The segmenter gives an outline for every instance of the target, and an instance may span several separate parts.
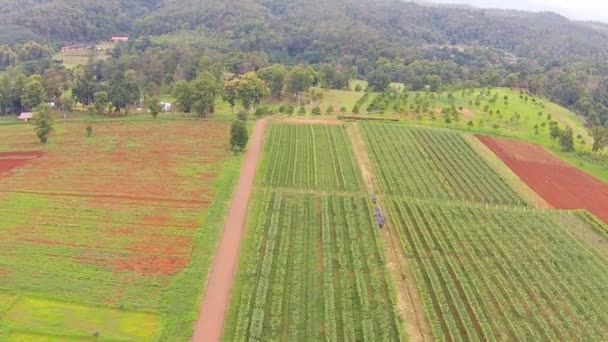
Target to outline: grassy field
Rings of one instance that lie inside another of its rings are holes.
[[[398,195],[424,199],[451,200],[462,200],[496,204],[513,204],[526,205],[521,199],[507,184],[506,180],[488,165],[459,133],[453,131],[386,124],[362,124],[362,130],[381,189],[385,194]]]
[[[107,51],[111,50],[115,46],[111,43],[101,43],[96,45],[94,50],[82,49],[75,50],[71,51],[61,52],[56,53],[53,57],[54,60],[58,60],[63,61],[64,66],[69,69],[71,69],[79,65],[84,66],[87,64],[92,55],[95,61],[104,60],[108,58]]]
[[[42,157],[28,161],[8,174],[2,174],[0,187],[0,335],[8,341],[28,340],[28,336],[54,336],[58,339],[99,337],[103,340],[140,341],[163,339],[182,341],[189,339],[209,265],[212,259],[233,185],[238,177],[240,158],[228,151],[229,124],[223,122],[182,120],[95,122],[93,137],[85,138],[85,123],[58,124],[47,146],[38,145],[31,125],[1,125],[0,135],[11,138],[0,141],[0,152],[43,151]]]
[[[338,341],[362,338],[369,340],[397,340],[405,338],[401,320],[393,300],[393,291],[386,268],[372,202],[364,192],[359,169],[354,157],[350,141],[342,126],[271,124],[265,145],[264,156],[258,178],[258,187],[250,212],[245,242],[225,329],[224,340],[321,340]]]

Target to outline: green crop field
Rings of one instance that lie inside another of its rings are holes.
[[[48,340],[87,339],[123,341],[189,340],[208,269],[214,253],[233,185],[237,178],[241,158],[228,151],[230,123],[184,120],[159,121],[94,122],[93,137],[85,137],[86,123],[56,124],[56,131],[45,146],[38,144],[31,124],[0,125],[0,136],[11,138],[0,141],[0,275],[0,341],[37,341],[48,335]],[[32,150],[41,151],[41,157],[28,160],[13,170],[5,171],[3,152],[24,153]]]
[[[414,269],[418,286],[423,296],[427,314],[436,338],[450,341],[493,340],[603,340],[607,339],[608,306],[603,298],[608,290],[608,266],[606,260],[588,246],[572,237],[565,228],[589,225],[573,214],[550,211],[541,213],[522,208],[515,210],[491,209],[441,204],[430,204],[393,198],[389,201],[391,217],[401,237],[403,250]]]
[[[489,203],[508,203],[524,205],[519,196],[507,184],[503,177],[494,172],[484,159],[480,157],[459,133],[451,131],[390,124],[370,124],[361,125],[363,135],[367,145],[374,169],[383,193],[388,194],[409,196],[418,198],[475,201]]]
[[[341,196],[307,195],[278,191],[266,191],[257,193],[259,201],[253,211],[259,214],[250,220],[248,245],[244,251],[243,264],[240,270],[239,281],[244,285],[232,301],[234,314],[233,321],[228,324],[226,340],[316,340],[339,341],[363,339],[368,340],[398,340],[402,335],[402,324],[391,300],[392,296],[379,241],[379,231],[373,217],[373,209],[367,196]]]
[[[259,180],[261,184],[255,194],[249,217],[246,237],[225,331],[225,340],[319,340],[338,341],[364,339],[369,340],[404,340],[403,324],[393,299],[394,295],[382,250],[380,235],[370,197],[365,194],[359,169],[345,128],[340,126],[273,124],[269,127]]]
[[[265,160],[263,165],[266,169],[262,176],[264,185],[272,187],[310,189],[330,191],[361,191],[363,185],[361,176],[357,165],[352,153],[352,146],[344,128],[340,126],[281,124],[272,124],[268,131],[265,147]]]

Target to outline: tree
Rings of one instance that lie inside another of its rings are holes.
[[[156,96],[150,96],[148,97],[147,98],[147,107],[150,114],[154,119],[156,119],[162,109],[160,105],[160,101],[158,97]]]
[[[559,138],[561,135],[561,130],[557,124],[552,122],[550,125],[550,135],[551,139],[555,142],[555,140]]]
[[[50,106],[44,104],[37,107],[35,111],[34,125],[37,136],[40,142],[44,144],[48,142],[48,137],[54,130],[54,124],[52,116],[52,111]]]
[[[381,92],[387,89],[391,81],[389,75],[383,71],[379,70],[374,70],[367,75],[368,86],[375,91]]]
[[[96,112],[100,114],[104,113],[109,103],[109,98],[108,93],[104,91],[101,91],[94,94],[94,102],[93,104]]]
[[[432,92],[436,92],[440,91],[442,84],[441,79],[440,77],[436,75],[433,75],[428,78],[428,80],[429,90]]]
[[[32,109],[37,107],[41,104],[46,101],[46,92],[42,83],[40,76],[36,75],[29,78],[24,87],[22,96],[21,101],[24,107],[28,109]]]
[[[286,86],[286,90],[290,93],[295,95],[299,104],[302,94],[308,90],[312,85],[314,80],[315,72],[309,67],[305,67],[300,65],[293,68],[289,74],[287,78]]]
[[[568,152],[574,151],[574,146],[573,131],[571,127],[566,127],[566,129],[560,132],[559,138],[561,146],[563,151]]]
[[[186,113],[190,113],[192,106],[192,88],[190,83],[184,80],[179,80],[175,85],[173,91],[173,95],[175,98],[176,104]]]
[[[249,110],[253,107],[254,109],[260,102],[263,97],[269,94],[269,90],[264,81],[259,78],[255,73],[249,72],[242,76],[227,83],[225,94],[230,94],[223,97],[227,97],[232,106],[236,99],[240,100],[245,110]]]
[[[603,149],[607,146],[608,146],[608,128],[603,126],[594,126],[589,132],[593,139],[593,144],[592,148],[593,152],[597,152],[602,150]]]
[[[271,96],[276,99],[280,99],[285,83],[286,78],[288,74],[287,68],[280,64],[276,64],[271,66],[260,69],[257,73],[260,79],[264,80],[268,84]]]
[[[198,78],[191,83],[191,96],[192,110],[197,114],[204,117],[215,112],[215,103],[216,99],[221,93],[223,89],[215,76],[207,71],[205,71],[200,74]]]
[[[231,149],[236,152],[241,151],[246,147],[249,138],[247,129],[245,121],[241,120],[237,120],[232,123],[231,129],[231,137],[230,141]]]

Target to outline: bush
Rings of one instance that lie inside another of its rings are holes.
[[[87,137],[91,137],[93,133],[93,129],[92,126],[87,126],[85,130],[86,134]]]
[[[359,84],[356,85],[354,90],[357,92],[361,92],[362,90],[362,86]]]
[[[254,114],[257,116],[261,116],[270,114],[271,112],[270,108],[268,107],[258,107],[255,112]]]
[[[249,138],[247,129],[245,121],[240,120],[236,120],[231,127],[231,137],[230,141],[231,149],[236,152],[241,151],[246,147]]]
[[[306,110],[304,106],[305,105],[301,105],[298,111],[298,115],[304,115],[306,114]]]
[[[281,105],[278,110],[280,114],[281,113],[282,114],[286,112],[286,107],[283,105]]]
[[[341,107],[340,112],[342,113],[346,113],[347,111],[346,107],[342,106],[344,107]]]
[[[326,114],[329,115],[333,114],[334,111],[333,106],[329,106],[326,111]]]
[[[242,110],[237,113],[237,117],[239,120],[246,121],[248,117],[248,112],[243,110]]]
[[[285,110],[286,114],[291,115],[293,115],[295,111],[294,107],[291,105],[287,105],[289,106],[286,106]]]

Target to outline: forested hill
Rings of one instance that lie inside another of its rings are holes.
[[[355,68],[357,77],[365,77],[373,72],[407,84],[413,89],[419,89],[428,84],[428,77],[438,76],[444,84],[463,84],[473,86],[509,85],[529,88],[532,92],[548,96],[588,117],[595,123],[608,121],[608,32],[604,25],[576,22],[552,13],[533,13],[505,10],[486,10],[429,6],[392,0],[229,0],[0,0],[0,42],[10,43],[28,41],[35,35],[39,41],[58,44],[108,39],[112,35],[127,34],[133,37],[162,36],[151,40],[165,46],[178,43],[219,58],[225,57],[237,72],[244,71],[235,54],[250,61],[245,65],[255,68],[273,63],[294,64],[300,63],[315,64],[329,63],[345,69]]]

